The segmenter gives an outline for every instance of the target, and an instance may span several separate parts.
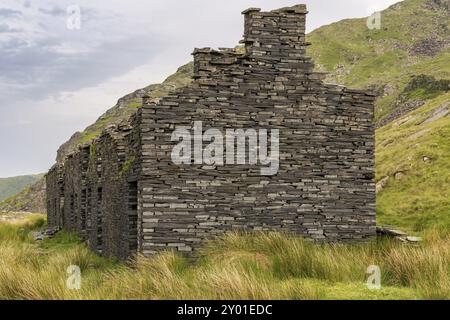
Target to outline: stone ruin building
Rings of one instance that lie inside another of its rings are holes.
[[[125,258],[138,252],[147,255],[171,248],[181,252],[190,252],[199,247],[204,239],[214,237],[229,231],[285,231],[321,241],[359,241],[375,236],[374,132],[373,117],[375,96],[365,92],[323,83],[324,75],[313,71],[314,65],[306,55],[305,22],[307,12],[304,4],[267,12],[252,8],[245,11],[244,52],[231,49],[212,50],[208,48],[194,50],[194,82],[160,99],[144,98],[144,105],[127,122],[107,129],[89,145],[82,146],[53,167],[47,174],[47,203],[49,227],[59,227],[78,234],[95,251],[105,256]],[[194,161],[190,164],[174,164],[170,154],[177,142],[172,140],[172,134],[176,127],[192,127],[195,121],[202,121],[203,128],[262,128],[279,130],[279,169],[275,175],[261,175],[261,165],[240,164],[206,165]]]

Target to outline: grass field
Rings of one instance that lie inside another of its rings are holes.
[[[199,254],[200,258],[195,262],[169,252],[150,258],[138,257],[135,261],[123,263],[101,258],[92,253],[75,236],[62,232],[56,238],[37,243],[32,240],[30,231],[45,227],[44,216],[36,215],[21,221],[0,223],[0,299],[450,299],[450,234],[430,230],[423,234],[425,241],[419,246],[406,245],[392,240],[376,241],[360,245],[317,245],[299,238],[275,233],[244,235],[231,234],[221,239],[207,243]],[[378,265],[381,269],[382,278],[380,290],[369,290],[365,282],[368,265]],[[66,283],[68,278],[67,269],[70,264],[81,267],[81,290],[68,290]]]

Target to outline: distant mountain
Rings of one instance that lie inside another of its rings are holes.
[[[15,195],[21,191],[26,187],[28,187],[36,182],[43,177],[43,174],[36,175],[30,175],[14,177],[4,178],[0,178],[0,202],[6,199]]]
[[[45,183],[45,179],[42,174],[40,179],[39,179],[33,184],[27,186],[21,191],[15,195],[0,202],[0,212],[22,212],[43,213],[46,211],[45,202],[45,189],[46,185]]]
[[[328,72],[327,82],[345,85],[349,87],[374,90],[379,96],[376,105],[377,137],[376,147],[377,185],[377,210],[380,223],[390,223],[418,230],[437,225],[450,227],[450,166],[450,118],[449,114],[450,54],[450,0],[404,0],[381,12],[381,28],[370,30],[366,24],[367,19],[346,19],[314,30],[307,37],[312,44],[308,49],[308,54],[315,61],[317,70]],[[82,132],[75,133],[58,151],[58,162],[81,144],[88,143],[97,136],[108,126],[125,120],[139,108],[144,95],[156,98],[163,96],[170,91],[190,83],[193,67],[192,62],[183,66],[161,84],[154,84],[119,99],[118,103]],[[28,194],[28,199],[34,198]]]

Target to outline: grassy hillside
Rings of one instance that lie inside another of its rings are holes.
[[[377,195],[377,210],[379,222],[402,226],[419,231],[435,226],[450,230],[450,92],[429,101],[426,105],[377,130],[376,139],[376,178],[380,186],[385,185]]]
[[[320,246],[304,240],[275,233],[246,235],[231,234],[222,239],[213,241],[205,245],[197,262],[193,262],[169,252],[150,258],[139,257],[133,266],[104,259],[96,256],[71,234],[59,233],[56,238],[38,243],[31,241],[30,231],[43,226],[45,221],[39,216],[27,221],[13,224],[0,222],[0,299],[450,299],[450,239],[448,233],[428,232],[425,236],[426,241],[419,246],[409,246],[397,241],[381,241],[358,245],[330,245]],[[367,267],[374,264],[381,267],[381,290],[369,290],[365,283]],[[81,269],[81,290],[69,290],[66,286],[68,275],[66,271],[69,265],[78,265]]]
[[[38,175],[30,175],[14,177],[4,178],[0,178],[0,202],[10,197],[15,195],[21,191],[25,188],[33,184],[43,177],[43,173]]]
[[[404,94],[409,84],[413,83],[418,76],[425,75],[429,77],[430,81],[437,81],[441,79],[450,79],[450,37],[449,0],[405,0],[381,12],[381,29],[370,30],[366,24],[367,19],[350,19],[337,22],[317,29],[308,35],[308,41],[312,43],[308,53],[314,60],[317,65],[318,70],[329,72],[328,82],[333,82],[356,88],[370,88],[380,95],[376,105],[376,117],[378,121],[406,104],[417,101],[421,102],[430,98],[428,94],[429,89],[426,83],[418,87],[414,94],[408,96]]]

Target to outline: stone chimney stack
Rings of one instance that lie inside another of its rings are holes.
[[[283,8],[268,12],[261,12],[261,9],[255,8],[251,8],[244,11],[245,21],[244,39],[241,42],[245,44],[247,54],[253,58],[262,57],[270,59],[270,56],[279,56],[282,52],[287,53],[289,58],[295,59],[304,57],[307,44],[305,38],[305,27],[307,10],[305,5],[295,5],[297,6]]]
[[[211,80],[212,74],[217,74],[221,72],[228,72],[232,65],[243,59],[247,59],[247,63],[255,64],[274,71],[285,72],[289,71],[293,72],[312,73],[313,65],[306,56],[306,48],[307,44],[305,39],[306,5],[297,5],[263,13],[260,8],[249,8],[243,12],[245,18],[244,37],[241,41],[245,46],[245,50],[226,49],[214,50],[210,48],[194,49],[194,79],[205,85],[215,85]]]

